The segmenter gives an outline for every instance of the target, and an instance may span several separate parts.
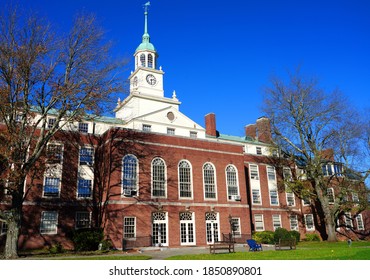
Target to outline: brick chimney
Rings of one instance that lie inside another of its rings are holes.
[[[206,134],[210,136],[217,137],[218,135],[216,128],[216,117],[214,113],[210,113],[205,116]]]
[[[256,126],[257,124],[257,130],[258,140],[262,142],[269,143],[273,142],[272,141],[272,136],[271,131],[270,120],[266,117],[259,117],[261,118],[257,119]]]
[[[330,161],[334,161],[334,150],[330,148],[331,149],[322,150],[321,152],[321,156],[322,158]]]
[[[256,139],[257,135],[257,125],[255,124],[250,124],[245,126],[245,135],[248,137],[252,137],[250,138]]]

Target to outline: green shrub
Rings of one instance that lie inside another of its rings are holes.
[[[258,242],[256,243],[269,244],[274,244],[274,232],[270,231],[263,231],[261,232],[255,232],[253,235],[253,239],[254,239]]]
[[[293,238],[292,237],[290,233],[287,229],[283,228],[279,228],[275,230],[274,235],[274,242],[279,242],[280,239],[284,240],[289,239]]]
[[[320,241],[320,238],[318,234],[314,233],[310,234],[311,233],[307,233],[305,237],[305,241]]]
[[[292,230],[291,232],[290,230],[290,235],[294,238],[295,238],[297,243],[300,242],[300,233],[298,231]]]
[[[98,250],[99,244],[103,239],[104,235],[103,234],[103,230],[99,228],[95,229],[84,229],[78,230],[74,232],[73,237],[74,247],[76,251],[93,251]]]
[[[53,254],[57,254],[62,253],[65,251],[61,243],[59,242],[53,245],[49,248],[49,253]]]

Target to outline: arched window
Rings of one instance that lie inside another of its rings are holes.
[[[122,165],[122,190],[124,195],[129,195],[127,196],[135,195],[137,191],[138,175],[138,163],[137,158],[133,155],[127,155],[123,158]]]
[[[160,158],[155,158],[152,162],[152,168],[151,166],[152,172],[152,196],[155,197],[165,197],[166,195],[166,169],[164,160]]]
[[[238,200],[239,200],[238,195],[239,197],[239,190],[237,176],[237,172],[235,166],[231,165],[228,165],[226,168],[226,180],[227,188],[229,199]]]
[[[145,59],[146,61],[145,57],[145,56],[146,55],[142,54],[140,56],[140,62],[142,67],[145,67],[146,66]]]
[[[205,163],[203,167],[203,178],[205,197],[207,199],[214,199],[216,198],[216,194],[215,175],[215,171],[213,165],[209,163]]]
[[[179,188],[180,198],[191,198],[192,196],[192,188],[191,183],[192,185],[191,171],[191,167],[188,161],[183,160],[179,162],[178,168],[179,184]]]
[[[149,68],[153,68],[153,58],[152,54],[149,54],[148,57],[148,66]]]

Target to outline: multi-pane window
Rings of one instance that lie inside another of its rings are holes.
[[[237,198],[239,194],[239,190],[237,176],[237,172],[235,167],[231,165],[228,165],[226,169],[226,180],[228,195],[229,199]]]
[[[180,239],[181,245],[195,245],[195,238],[194,217],[194,213],[190,212],[181,212],[180,215]]]
[[[279,205],[278,197],[278,193],[277,189],[271,189],[269,190],[270,196],[270,204],[273,205]]]
[[[335,201],[334,190],[333,188],[328,188],[327,191],[327,196],[329,204],[334,204]]]
[[[145,61],[146,62],[145,56],[146,55],[142,54],[140,56],[140,63],[142,67],[145,67],[146,65]]]
[[[56,122],[56,118],[48,118],[48,122],[47,125],[48,129],[50,129],[54,126]]]
[[[231,218],[231,219],[230,223],[231,221],[232,232],[235,238],[236,237],[240,237],[241,235],[240,222],[240,218]]]
[[[197,132],[193,131],[190,131],[190,137],[193,138],[197,138]]]
[[[249,166],[250,168],[250,176],[252,180],[259,180],[258,166],[256,165],[251,165]]]
[[[253,204],[261,204],[261,199],[260,190],[258,189],[252,189],[252,200]]]
[[[306,214],[304,215],[306,230],[311,231],[315,230],[314,221],[313,214]]]
[[[63,145],[59,144],[51,143],[47,145],[47,162],[50,164],[60,164],[62,163],[63,155]]]
[[[191,198],[192,196],[192,187],[191,168],[189,162],[183,160],[179,162],[178,169],[179,183],[179,187],[180,197],[183,198]]]
[[[125,239],[135,238],[136,236],[136,218],[134,217],[124,217],[124,230],[123,234]]]
[[[87,165],[91,166],[93,163],[94,149],[90,147],[81,147],[79,153],[79,161],[80,165]]]
[[[40,233],[43,234],[55,234],[57,233],[57,229],[58,213],[57,211],[45,211],[41,213]]]
[[[298,225],[298,220],[297,215],[291,215],[289,216],[290,226],[290,230],[294,230],[298,231],[299,230]]]
[[[354,203],[358,203],[359,202],[359,198],[358,193],[354,192],[352,192],[352,200]]]
[[[337,176],[343,176],[343,168],[342,164],[336,163],[333,165],[334,169],[334,174]]]
[[[78,123],[78,131],[82,133],[88,133],[88,129],[89,127],[88,123],[80,123],[82,122]]]
[[[333,175],[332,164],[324,164],[322,167],[322,171],[324,176],[331,176]]]
[[[274,230],[277,230],[275,229],[281,228],[281,216],[279,215],[272,215],[272,219],[273,225]]]
[[[303,206],[309,206],[310,204],[310,198],[308,197],[303,197],[302,200]]]
[[[148,57],[148,67],[153,68],[153,58],[152,54],[149,54]]]
[[[203,178],[205,197],[207,199],[212,199],[216,198],[216,192],[215,175],[215,171],[213,165],[209,163],[205,163],[203,167]]]
[[[258,155],[262,155],[262,148],[260,147],[256,147],[256,154]]]
[[[255,230],[258,231],[264,231],[264,227],[263,214],[256,214],[254,215],[255,225]]]
[[[170,135],[175,135],[175,129],[173,128],[167,128],[167,134]]]
[[[127,155],[123,158],[122,167],[122,191],[124,195],[130,195],[128,196],[134,195],[137,190],[138,174],[138,162],[136,157],[132,155]]]
[[[57,197],[59,196],[60,186],[60,178],[49,177],[45,177],[44,183],[43,194],[44,197]]]
[[[165,197],[166,195],[166,170],[164,161],[160,158],[155,158],[152,162],[152,196],[155,197]]]
[[[270,166],[267,166],[267,170],[268,180],[271,181],[276,181],[276,178],[275,171],[274,167]]]
[[[358,214],[356,217],[357,229],[359,230],[363,230],[365,229],[364,226],[362,214]]]
[[[76,212],[75,221],[75,228],[78,229],[86,228],[90,228],[91,222],[90,224],[91,217],[91,213],[89,212]]]
[[[80,178],[78,180],[77,197],[80,198],[90,198],[92,195],[92,180],[88,179]]]
[[[286,198],[288,207],[289,206],[295,206],[295,197],[293,192],[286,192]]]
[[[151,125],[143,124],[142,126],[142,130],[146,132],[150,132],[151,130]]]
[[[346,227],[351,228],[353,228],[353,224],[352,217],[350,212],[346,212],[344,216],[345,216],[345,221]]]

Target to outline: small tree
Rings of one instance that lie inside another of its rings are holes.
[[[104,43],[102,30],[97,25],[94,16],[88,15],[82,15],[76,18],[71,30],[66,36],[61,34],[53,34],[51,26],[36,16],[22,17],[13,9],[1,16],[0,23],[0,134],[1,140],[0,151],[2,168],[0,175],[2,192],[10,196],[9,208],[5,211],[0,211],[0,219],[8,225],[5,249],[5,258],[16,258],[18,238],[22,220],[22,206],[24,200],[34,187],[30,181],[40,172],[32,172],[37,168],[42,155],[48,143],[54,136],[59,131],[65,128],[71,129],[74,122],[78,122],[89,114],[99,114],[106,105],[112,93],[117,92],[120,88],[115,71],[120,64],[113,63],[109,56],[110,50],[109,44]],[[47,122],[52,114],[54,122]]]
[[[336,221],[339,214],[343,212],[343,200],[341,195],[335,197],[335,202],[331,201],[330,193],[333,186],[347,192],[363,188],[362,177],[357,177],[357,180],[349,180],[349,176],[341,176],[349,174],[350,169],[347,161],[354,156],[353,150],[346,148],[345,143],[356,142],[361,136],[360,130],[354,130],[357,125],[349,125],[349,120],[357,119],[356,113],[349,109],[348,102],[338,90],[328,93],[318,87],[318,82],[314,79],[304,79],[298,71],[290,76],[288,82],[278,78],[273,78],[271,87],[265,89],[264,106],[264,111],[270,119],[276,143],[282,152],[289,160],[300,163],[305,172],[305,181],[298,177],[293,177],[285,182],[292,191],[301,198],[310,198],[313,202],[316,209],[321,209],[318,214],[322,214],[322,219],[324,226],[323,238],[332,241],[336,241]],[[328,163],[334,163],[334,152],[328,153],[334,148],[335,153],[341,150],[340,156],[342,161],[345,157],[344,169],[340,167],[330,174],[324,172],[323,167]],[[366,205],[362,205],[357,211],[362,211]]]

